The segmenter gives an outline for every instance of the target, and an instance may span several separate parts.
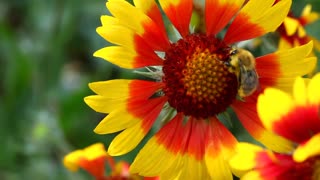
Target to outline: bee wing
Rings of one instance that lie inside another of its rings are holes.
[[[240,65],[240,75],[239,79],[241,88],[243,92],[243,94],[248,95],[249,95],[254,91],[256,90],[259,84],[258,75],[255,69],[253,69],[249,70],[245,68],[246,67],[242,65],[241,67]]]

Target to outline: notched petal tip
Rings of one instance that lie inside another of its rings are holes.
[[[145,136],[146,135],[141,128],[141,127],[140,123],[137,123],[137,124],[131,127],[126,129],[116,136],[110,144],[108,149],[108,153],[112,156],[118,156],[126,154],[134,149],[141,141]]]

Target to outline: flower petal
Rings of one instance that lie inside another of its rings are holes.
[[[135,68],[135,64],[136,62],[135,58],[137,55],[135,51],[123,47],[117,46],[111,46],[100,49],[93,54],[95,57],[99,57],[104,59],[111,63],[123,68]],[[146,65],[143,65],[146,66],[150,63],[149,62]]]
[[[257,171],[251,171],[249,172],[243,176],[242,175],[241,180],[269,180],[267,179],[266,178],[261,176],[261,174]]]
[[[274,153],[270,151],[266,150],[264,151],[258,152],[256,155],[256,162],[257,164],[255,168],[256,172],[258,172],[262,178],[263,179],[269,180],[276,179],[302,179],[307,177],[310,176],[311,170],[309,165],[303,164],[299,164],[295,162],[294,161],[291,154],[284,154]]]
[[[284,27],[285,27],[286,33],[289,36],[291,36],[296,33],[299,26],[300,25],[298,20],[294,19],[295,18],[286,17],[283,23]]]
[[[314,43],[310,42],[307,44],[290,49],[281,50],[271,54],[256,58],[256,67],[259,77],[259,81],[262,88],[263,89],[269,86],[276,87],[286,91],[291,91],[294,80],[295,80],[296,76],[301,76],[310,73],[314,69],[316,65],[316,61],[317,61],[315,57],[308,57],[308,56],[312,50],[313,44]]]
[[[164,104],[167,100],[166,97],[161,97],[159,98],[153,98],[155,99],[137,101],[129,102],[127,106],[127,113],[131,114],[138,122],[132,126],[127,128],[114,138],[110,145],[108,149],[108,153],[113,156],[117,156],[125,154],[135,148],[138,144],[145,136],[148,133],[154,122],[160,113]],[[113,118],[114,122],[108,126],[106,126],[100,123],[95,130],[96,132],[98,127],[100,131],[104,132],[108,132],[112,128],[119,127],[119,121],[127,121],[121,116],[127,116],[124,114]],[[105,122],[108,123],[107,115]],[[118,122],[114,121],[118,119]]]
[[[94,92],[99,95],[94,95],[84,98],[84,101],[93,109],[98,112],[105,113],[109,113],[115,110],[120,109],[125,109],[129,98],[131,102],[132,101],[138,99],[147,99],[151,97],[155,92],[161,88],[162,84],[150,81],[136,80],[131,80],[117,79],[115,80],[103,81],[91,83],[90,82],[89,86]],[[114,111],[113,114],[117,114]],[[117,113],[123,113],[122,111]]]
[[[306,105],[308,101],[307,94],[306,80],[300,77],[297,77],[294,83],[293,88],[293,96],[295,103],[295,104],[300,105]]]
[[[205,161],[209,172],[212,179],[222,179],[226,180],[230,179],[231,180],[233,179],[231,171],[228,163],[229,159],[234,152],[237,142],[235,138],[225,126],[215,118],[210,119],[210,124],[207,137],[207,144],[205,157]]]
[[[76,171],[80,167],[84,169],[97,178],[102,178],[104,175],[104,165],[106,160],[109,156],[106,151],[103,144],[101,143],[96,143],[94,144],[89,146],[83,149],[74,151],[66,155],[63,160],[64,165],[71,171]]]
[[[163,86],[163,85],[164,84],[151,81],[137,80],[116,79],[114,80],[102,81],[98,82],[94,82],[89,84],[90,89],[99,95],[111,98],[137,99],[145,99],[149,98],[158,90]]]
[[[77,171],[79,169],[79,165],[78,162],[79,158],[81,158],[83,154],[82,150],[78,150],[74,151],[66,155],[63,160],[64,166],[71,171]]]
[[[259,76],[259,84],[261,89],[265,89],[266,87],[273,86],[277,84],[277,80],[282,76],[281,65],[279,61],[279,58],[274,54],[270,54],[268,55],[267,55],[256,58],[256,69]]]
[[[277,135],[270,131],[265,128],[264,127],[261,122],[258,116],[256,108],[256,97],[250,97],[246,99],[245,98],[245,102],[239,101],[234,102],[231,106],[237,115],[242,124],[249,133],[256,139],[267,147],[275,151],[280,152],[288,152],[292,151],[294,147],[292,142],[278,135]]]
[[[210,177],[207,171],[206,163],[202,160],[201,161],[189,155],[185,155],[183,158],[182,163],[183,161],[183,167],[178,177],[180,178],[178,179],[210,179]]]
[[[278,48],[278,50],[289,49],[294,47],[293,45],[288,38],[289,37],[285,37],[281,36],[279,39]]]
[[[163,21],[161,12],[156,3],[154,0],[133,0],[134,3],[136,7],[142,10],[143,12],[144,13],[155,22],[156,22],[159,27],[160,28],[161,28],[164,33],[165,31],[165,26]]]
[[[231,19],[239,10],[244,2],[244,0],[237,0],[233,1],[223,0],[206,0],[205,9],[206,32],[207,35],[215,35],[221,30],[229,23]]]
[[[137,146],[140,142],[146,135],[147,134],[142,127],[142,123],[141,121],[132,126],[127,128],[124,130],[114,138],[110,144],[108,149],[108,153],[112,156],[118,156],[123,155],[129,152]]]
[[[100,50],[94,53],[94,56],[103,58],[112,63],[125,68],[135,68],[154,65],[162,65],[162,59],[153,51],[161,49],[166,49],[169,45],[169,43],[166,36],[158,33],[158,35],[151,30],[162,32],[158,29],[149,26],[148,24],[144,25],[145,31],[143,34],[139,34],[136,29],[133,29],[122,24],[120,20],[114,17],[110,16],[101,16],[102,26],[97,28],[97,33],[108,41],[112,43],[120,46],[111,47],[107,47]],[[150,20],[150,26],[154,25],[153,21]],[[162,44],[163,48],[157,47]],[[164,34],[165,30],[162,30],[163,34]]]
[[[182,135],[179,126],[181,125],[178,121],[182,121],[183,115],[178,113],[172,120],[159,130],[155,136],[150,139],[140,151],[136,157],[130,168],[130,173],[137,173],[144,176],[149,176],[162,175],[166,171],[172,169],[177,169],[173,167],[179,167],[180,161],[182,156],[178,154],[178,150],[172,151],[167,147],[160,141],[172,141],[170,146],[180,146],[181,142],[179,139]],[[174,129],[176,131],[171,131]]]
[[[264,125],[267,129],[271,130],[273,129],[272,127],[275,122],[275,121],[279,120],[289,112],[293,109],[294,105],[294,101],[293,101],[291,96],[290,96],[286,93],[278,89],[271,88],[267,88],[264,92],[264,94],[261,94],[258,99],[257,108],[259,116]]]
[[[147,49],[148,48],[143,48],[140,50],[147,50],[143,52],[145,53],[141,53],[132,49],[127,48],[120,46],[109,46],[99,50],[94,53],[94,56],[97,57],[104,59],[111,63],[116,65],[122,68],[132,69],[133,68],[139,68],[149,66],[153,66],[162,65],[163,62],[161,58],[157,56],[154,52]]]
[[[114,44],[119,45],[126,49],[130,51],[134,51],[139,55],[147,58],[151,58],[156,60],[161,58],[156,55],[154,51],[158,49],[153,46],[154,45],[150,45],[150,40],[154,41],[152,42],[157,42],[156,40],[148,39],[147,33],[143,36],[139,35],[133,30],[120,24],[116,24],[115,25],[113,21],[105,21],[103,26],[97,28],[97,33],[102,37],[108,41]],[[107,25],[107,22],[111,23]],[[108,16],[103,16],[106,17]]]
[[[306,25],[312,23],[317,20],[319,19],[319,13],[315,12],[311,12],[312,8],[312,5],[311,4],[307,4],[304,8],[302,12],[301,17],[299,19],[304,27]]]
[[[297,106],[289,112],[285,116],[281,117],[273,122],[272,126],[272,130],[278,134],[289,139],[298,143],[300,143],[304,142],[310,138],[314,134],[320,132],[320,127],[319,120],[320,122],[319,111],[319,106]]]
[[[94,130],[95,133],[100,134],[108,134],[117,132],[128,128],[134,126],[140,122],[140,118],[134,116],[124,109],[117,109],[119,110],[114,110],[109,114],[102,120],[100,122],[96,127]]]
[[[125,108],[126,104],[126,99],[122,98],[111,98],[98,95],[91,95],[93,96],[88,96],[84,98],[84,100],[89,107],[90,107],[97,112],[104,113],[109,113],[117,109]]]
[[[263,151],[263,149],[259,146],[247,143],[238,143],[236,147],[234,157],[233,155],[229,162],[233,172],[239,177],[240,177],[246,172],[251,170],[252,169],[256,166],[256,156],[258,152]]]
[[[109,0],[106,5],[112,15],[119,20],[119,24],[131,29],[138,35],[143,38],[148,45],[154,50],[165,50],[169,46],[169,42],[165,32],[157,24],[157,22],[155,22],[150,18],[139,8],[135,7],[126,1],[113,0]],[[107,28],[109,28],[107,24]]]
[[[208,179],[209,177],[205,163],[203,159],[205,149],[204,148],[206,122],[203,120],[198,120],[191,118],[185,124],[183,119],[185,115],[178,113],[173,119],[160,129],[155,136],[151,138],[138,154],[130,169],[132,173],[137,173],[143,176],[150,176],[159,175],[163,178],[167,179],[180,178],[194,179],[195,178]],[[154,152],[162,154],[154,154]]]
[[[267,33],[275,30],[281,24],[288,13],[291,5],[291,0],[284,0],[278,1],[275,5],[273,0],[263,0],[265,1],[257,0],[250,0],[241,10],[232,23],[226,33],[224,40],[227,44],[232,44],[232,43],[257,37],[263,35]]]
[[[313,105],[320,106],[320,92],[319,94],[320,86],[320,73],[319,73],[313,77],[308,85],[308,99],[309,103]]]
[[[193,2],[191,1],[193,0],[159,0],[159,2],[163,10],[166,14],[172,23],[174,25],[181,35],[183,37],[189,34],[189,24],[191,19]]]
[[[162,83],[158,83],[150,81],[138,80],[128,80],[118,79],[114,80],[97,82],[89,84],[91,89],[99,95],[93,96],[89,96],[85,98],[85,102],[96,111],[100,112],[109,113],[109,115],[102,120],[94,130],[96,133],[103,134],[108,134],[124,130],[121,134],[116,137],[110,145],[109,150],[112,155],[117,155],[128,152],[137,145],[149,130],[160,112],[164,104],[167,100],[166,97],[151,98],[151,96],[157,92],[162,86]],[[139,133],[135,136],[129,136],[135,129]],[[128,145],[121,144],[122,141],[130,139]]]
[[[242,179],[250,180],[253,179],[262,179],[266,180],[283,179],[302,179],[302,178],[310,175],[309,166],[299,165],[294,162],[290,154],[284,154],[274,153],[268,150],[263,150],[258,146],[245,143],[240,143],[237,147],[235,156],[230,160],[230,165],[236,172],[240,172],[239,175]]]
[[[148,122],[148,120],[153,121],[154,116],[158,116],[162,107],[163,103],[165,102],[165,98],[155,98],[157,99],[145,100],[128,100],[123,107],[114,110],[103,119],[94,130],[95,133],[102,134],[108,134],[120,131],[127,128],[138,125],[141,120],[146,121],[144,125],[146,125],[146,131],[152,123]]]
[[[189,136],[187,141],[185,152],[181,151],[184,155],[184,162],[183,164],[184,168],[182,168],[179,178],[184,179],[198,179],[196,178],[203,179],[208,179],[209,177],[206,164],[204,160],[205,150],[205,144],[207,129],[209,125],[207,122],[202,119],[197,119],[190,117],[190,118],[186,124],[190,123],[191,125],[190,131],[188,136]],[[192,169],[192,171],[189,170]]]
[[[320,141],[320,133],[319,133],[315,135],[310,139],[306,142],[302,144],[299,145],[295,151],[293,155],[294,160],[298,162],[302,162],[309,158],[320,155],[320,145],[319,147]]]

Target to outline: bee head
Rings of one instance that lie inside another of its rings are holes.
[[[238,49],[234,48],[232,48],[230,52],[230,56],[233,56],[237,54],[238,53]]]

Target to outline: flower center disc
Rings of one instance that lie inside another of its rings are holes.
[[[229,67],[226,64],[230,57],[230,47],[226,46],[222,41],[214,37],[209,37],[202,34],[194,34],[186,37],[171,45],[171,47],[167,50],[163,67],[164,74],[163,79],[165,86],[163,90],[167,97],[169,104],[179,112],[199,118],[206,118],[217,114],[226,110],[226,109],[236,97],[238,89],[238,83],[236,75],[228,70]]]

